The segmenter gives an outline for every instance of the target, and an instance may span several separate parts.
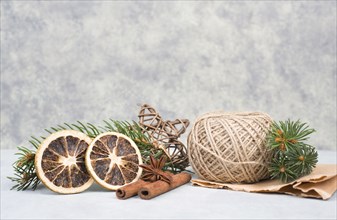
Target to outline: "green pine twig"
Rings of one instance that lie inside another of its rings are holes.
[[[40,181],[36,173],[34,162],[35,156],[36,151],[41,143],[46,137],[42,136],[38,138],[31,136],[31,140],[29,140],[30,146],[34,150],[24,147],[18,147],[18,153],[14,154],[20,157],[13,163],[14,175],[13,177],[8,177],[15,185],[10,189],[25,190],[31,187],[34,191],[40,183]],[[90,124],[86,125],[78,121],[77,124],[69,124],[65,123],[62,125],[58,125],[49,129],[44,130],[49,134],[59,131],[68,129],[72,130],[76,130],[84,133],[90,137],[93,138],[98,135],[101,131],[96,128]]]
[[[295,122],[288,120],[284,122],[273,123],[272,128],[267,138],[269,148],[274,151],[274,157],[270,164],[269,168],[272,179],[278,178],[283,182],[289,182],[299,178],[299,177],[310,174],[316,165],[318,161],[318,155],[314,147],[310,145],[305,143],[304,141],[308,140],[310,134],[316,131],[308,127],[307,123],[302,123],[298,120]]]
[[[90,123],[83,123],[79,121],[76,123],[71,124],[65,123],[45,130],[48,135],[61,130],[74,130],[82,132],[91,138],[95,138],[100,134],[104,132],[116,132],[121,133],[131,138],[135,142],[139,149],[144,163],[149,163],[149,158],[151,154],[157,159],[161,157],[165,152],[161,148],[157,148],[149,136],[143,130],[135,120],[131,123],[124,121],[118,121],[110,119],[108,120],[104,120],[104,127],[98,127]],[[42,136],[38,138],[32,136],[30,142],[32,150],[25,147],[18,147],[18,153],[16,153],[19,157],[13,165],[14,173],[14,177],[7,177],[16,184],[11,189],[24,190],[29,188],[36,189],[40,182],[37,176],[34,163],[35,155],[35,151],[46,137]],[[176,173],[182,171],[187,167],[182,167],[179,165],[174,164],[168,159],[163,169]]]

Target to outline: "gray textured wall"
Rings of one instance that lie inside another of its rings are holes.
[[[43,129],[59,123],[80,120],[97,123],[110,117],[117,119],[135,119],[138,111],[137,103],[149,103],[156,107],[165,118],[185,117],[193,121],[200,114],[214,110],[243,111],[265,111],[275,119],[302,119],[318,130],[310,141],[321,149],[336,149],[336,2],[288,2],[247,1],[233,2],[105,2],[25,1],[1,2],[1,148],[14,148],[18,145],[27,143],[29,136],[44,134]]]

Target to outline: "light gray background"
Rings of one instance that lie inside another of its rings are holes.
[[[322,149],[336,150],[336,1],[271,2],[265,1],[188,2],[135,2],[41,1],[17,1],[11,2],[1,1],[1,149],[14,148],[18,145],[27,144],[30,135],[43,135],[43,129],[64,122],[84,121],[98,123],[107,118],[135,120],[139,109],[136,103],[148,103],[157,108],[165,119],[188,118],[193,122],[198,115],[212,110],[241,111],[265,111],[276,120],[299,119],[308,123],[318,131],[311,137],[311,143]]]

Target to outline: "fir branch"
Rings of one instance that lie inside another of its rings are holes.
[[[31,144],[31,148],[35,149],[35,150],[31,150],[25,147],[18,147],[18,153],[14,154],[20,156],[13,164],[14,173],[14,177],[7,177],[16,184],[11,188],[19,191],[28,189],[30,186],[34,191],[38,185],[39,185],[40,181],[37,176],[34,163],[35,155],[35,151],[41,143],[46,137],[42,136],[39,138],[32,136],[29,142]],[[77,124],[72,124],[64,123],[63,125],[59,125],[44,130],[49,134],[59,131],[64,130],[76,130],[81,132],[92,138],[96,137],[99,134],[103,132],[93,125],[89,123],[85,124],[77,120]]]
[[[296,122],[288,120],[284,122],[282,120],[278,123],[274,122],[272,126],[271,132],[269,136],[267,138],[269,145],[271,149],[276,149],[280,151],[285,151],[292,148],[298,146],[296,145],[302,143],[308,139],[310,134],[311,134],[316,131],[314,129],[310,129],[308,125],[305,123],[301,123],[298,119]]]
[[[92,138],[96,137],[103,132],[116,132],[121,133],[131,138],[135,142],[139,149],[144,163],[149,163],[150,154],[152,155],[157,159],[161,157],[161,155],[166,154],[163,149],[159,148],[154,143],[146,132],[145,133],[138,123],[134,121],[130,123],[126,121],[118,121],[110,119],[108,120],[104,120],[104,127],[98,126],[98,127],[90,123],[83,123],[79,121],[73,124],[65,123],[48,129],[44,129],[48,135],[61,130],[76,130],[81,132]],[[7,177],[12,181],[16,183],[11,189],[25,190],[31,187],[34,191],[40,182],[37,176],[34,164],[35,151],[25,147],[18,147],[19,153],[15,154],[20,156],[13,165],[14,171],[14,177]],[[163,169],[176,173],[185,170],[185,167],[174,164],[168,159]],[[29,142],[32,148],[36,150],[46,137],[42,136],[39,138],[32,136]]]
[[[293,151],[289,151],[286,153],[286,157],[287,157],[295,173],[300,173],[302,177],[304,175],[310,174],[318,161],[318,156],[317,152],[314,147],[306,144],[299,144]]]
[[[14,177],[9,177],[7,178],[16,183],[11,189],[24,190],[31,186],[34,191],[40,182],[40,181],[37,176],[35,169],[34,163],[35,155],[35,151],[29,149],[25,147],[18,147],[18,149],[19,153],[14,154],[19,156],[19,158],[13,163],[14,173]],[[34,139],[30,141],[31,144],[36,150],[38,146],[37,143],[41,143],[36,139],[34,137]]]
[[[310,174],[317,163],[318,154],[313,146],[304,143],[315,130],[308,127],[306,123],[302,123],[298,120],[295,122],[288,120],[284,122],[273,123],[272,128],[267,138],[269,148],[274,151],[274,157],[271,163],[269,168],[272,179],[277,178],[283,182],[287,182],[292,181],[302,176]]]

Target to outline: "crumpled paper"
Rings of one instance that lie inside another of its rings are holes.
[[[327,200],[334,194],[337,189],[337,164],[318,164],[311,174],[302,177],[292,182],[288,183],[283,183],[278,180],[266,180],[262,181],[252,184],[239,184],[223,183],[213,182],[205,180],[199,179],[195,179],[191,180],[192,185],[202,186],[203,187],[223,189],[228,189],[236,191],[254,192],[261,193],[280,193],[303,197],[320,199]]]

